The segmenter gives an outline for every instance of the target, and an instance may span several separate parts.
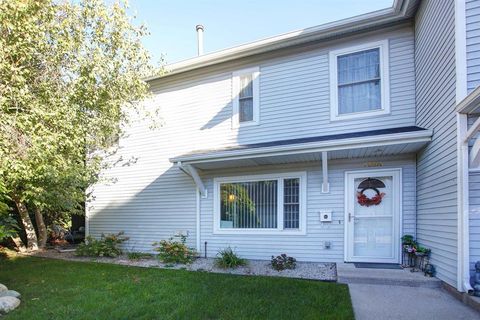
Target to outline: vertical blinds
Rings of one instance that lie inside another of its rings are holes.
[[[283,210],[284,226],[285,229],[292,229],[299,228],[300,200],[300,178],[283,179],[283,199],[278,199],[279,185],[277,180],[271,180],[233,183],[223,183],[220,185],[221,201],[221,228],[253,229],[257,228],[274,229],[278,228],[278,208],[279,200]]]

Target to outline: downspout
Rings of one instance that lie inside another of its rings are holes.
[[[469,267],[470,263],[469,244],[469,161],[468,140],[466,136],[467,128],[467,115],[456,112],[457,126],[457,178],[458,194],[457,198],[458,218],[458,273],[459,275],[457,281],[458,281],[459,291],[464,291],[469,293],[473,291],[473,289],[470,284],[470,272]]]
[[[470,284],[470,272],[469,267],[470,263],[469,246],[469,159],[467,132],[468,126],[467,119],[467,115],[456,112],[457,136],[457,220],[458,227],[457,228],[458,243],[457,248],[458,252],[457,273],[457,287],[459,291],[472,292],[473,290]],[[466,59],[466,13],[465,0],[455,0],[455,57],[456,79],[456,104],[458,105],[467,95],[467,81],[466,76],[467,72]]]
[[[197,252],[201,253],[200,228],[201,200],[201,198],[207,198],[207,191],[196,169],[190,165],[184,165],[180,162],[175,163],[179,169],[192,178],[196,186],[195,192],[196,196],[196,215],[195,213],[196,219],[196,248]]]
[[[201,251],[200,231],[200,191],[197,187],[196,189],[196,248],[198,253],[202,252]]]

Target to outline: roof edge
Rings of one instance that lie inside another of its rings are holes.
[[[204,67],[245,57],[284,48],[302,44],[325,38],[333,33],[349,33],[361,28],[366,28],[383,23],[394,22],[399,20],[408,18],[409,11],[408,9],[416,4],[417,0],[394,0],[392,7],[332,22],[317,26],[286,33],[245,44],[221,50],[175,63],[165,66],[166,73],[144,78],[147,82]]]
[[[410,143],[419,142],[426,142],[430,141],[434,131],[427,129],[395,133],[390,133],[378,135],[324,141],[265,147],[249,149],[241,149],[214,151],[211,153],[205,153],[173,157],[168,160],[172,163],[189,163],[193,164],[197,163],[215,161],[221,161],[222,159],[244,157],[257,157],[266,154],[281,154],[291,152],[300,153],[305,152],[328,151],[347,149],[363,145],[368,146],[372,144],[380,146],[383,145],[389,145],[408,142]]]
[[[475,113],[479,113],[480,111],[480,86],[479,86],[469,94],[457,105],[456,110],[459,113],[468,114]]]

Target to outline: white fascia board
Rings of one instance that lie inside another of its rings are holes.
[[[316,152],[330,151],[381,146],[393,145],[407,143],[430,142],[433,131],[429,130],[422,130],[422,131],[388,134],[364,137],[343,139],[287,145],[254,148],[250,149],[230,150],[219,152],[214,151],[209,154],[203,154],[188,156],[183,156],[171,158],[169,162],[178,163],[178,162],[192,164],[230,160],[235,160],[257,158],[269,156],[275,156]]]
[[[264,39],[250,43],[230,48],[207,54],[168,65],[165,67],[166,73],[162,75],[148,77],[143,80],[150,81],[199,68],[270,51],[323,39],[336,34],[343,34],[377,26],[385,23],[394,22],[406,18],[407,8],[416,4],[417,0],[395,0],[392,7],[375,11],[349,18],[309,28],[299,30]]]

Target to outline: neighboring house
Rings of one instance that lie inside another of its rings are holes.
[[[188,244],[210,257],[229,245],[242,256],[253,259],[269,259],[271,255],[286,253],[302,261],[401,263],[401,235],[412,234],[431,251],[438,278],[461,291],[468,290],[469,267],[480,258],[480,171],[474,168],[469,173],[467,135],[473,136],[479,126],[475,121],[475,91],[462,102],[480,81],[480,1],[424,1],[396,0],[391,8],[271,38],[194,58],[168,66],[168,74],[148,79],[153,95],[145,106],[160,106],[163,126],[151,131],[145,121],[133,122],[127,130],[127,136],[120,140],[118,155],[125,159],[136,157],[135,164],[108,169],[102,174],[117,181],[112,184],[99,184],[93,187],[93,197],[87,208],[87,232],[93,236],[123,230],[131,239],[128,250],[151,251],[151,243],[178,233],[188,234]],[[478,162],[472,140],[472,167]],[[376,203],[367,207],[364,196]],[[467,134],[467,119],[472,128]]]

